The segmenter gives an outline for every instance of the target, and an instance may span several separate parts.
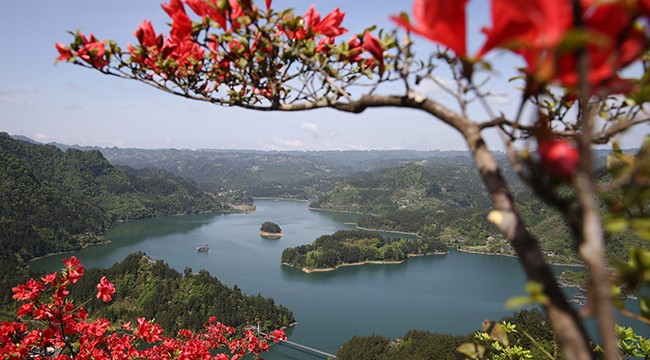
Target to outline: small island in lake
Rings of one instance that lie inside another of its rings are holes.
[[[441,241],[437,239],[429,239],[425,238],[413,240],[385,237],[369,231],[347,230],[340,230],[333,234],[320,236],[313,243],[285,249],[282,254],[281,259],[282,264],[300,269],[305,272],[324,271],[330,271],[342,266],[359,265],[368,263],[379,264],[393,264],[400,263],[412,256],[422,256],[432,254],[443,254],[448,253],[447,246]]]
[[[282,235],[280,226],[272,222],[268,221],[262,224],[260,228],[260,235],[265,237],[268,238],[275,239],[281,237]]]

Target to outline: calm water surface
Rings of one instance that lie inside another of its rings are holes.
[[[516,258],[461,253],[451,249],[450,254],[415,257],[396,265],[369,265],[344,267],[332,272],[306,274],[299,270],[280,265],[279,260],[284,248],[310,243],[319,236],[343,229],[354,229],[353,225],[362,215],[306,210],[307,202],[256,200],[257,211],[250,214],[200,214],[146,219],[114,224],[114,229],[106,234],[112,243],[89,247],[72,254],[56,255],[30,262],[34,269],[54,271],[62,267],[61,259],[75,254],[86,267],[108,267],[122,260],[130,253],[142,251],[155,260],[162,259],[181,272],[188,266],[195,272],[203,268],[230,286],[237,285],[245,293],[270,297],[292,310],[299,324],[287,332],[292,341],[335,354],[339,347],[354,335],[380,334],[394,338],[404,335],[408,329],[421,329],[435,332],[459,334],[477,330],[485,317],[496,320],[513,312],[504,309],[503,304],[509,297],[523,294],[524,277]],[[317,357],[283,346],[273,346],[265,359],[313,359]],[[266,220],[280,225],[284,234],[280,239],[267,239],[259,236],[259,227]],[[211,251],[197,253],[196,246],[209,245]],[[637,323],[630,323],[639,332],[650,332]],[[410,237],[399,234],[381,233],[385,236]]]

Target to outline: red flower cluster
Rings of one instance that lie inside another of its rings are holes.
[[[234,102],[242,101],[250,96],[260,95],[272,101],[282,94],[289,93],[282,86],[280,69],[297,54],[276,43],[283,43],[310,53],[314,52],[323,55],[319,61],[335,61],[356,63],[363,70],[378,68],[381,76],[385,70],[384,44],[367,32],[354,36],[350,41],[335,45],[335,37],[349,32],[341,24],[346,14],[337,8],[322,18],[314,5],[302,16],[274,13],[271,9],[271,0],[265,0],[266,14],[261,13],[251,0],[170,0],[161,6],[171,19],[171,28],[168,35],[157,34],[151,22],[144,20],[133,33],[138,40],[137,44],[127,44],[128,53],[124,53],[111,43],[106,49],[106,41],[98,42],[91,34],[90,41],[82,34],[78,33],[74,43],[69,48],[57,42],[56,46],[60,56],[56,59],[75,62],[79,59],[99,69],[104,69],[112,59],[117,59],[116,69],[128,67],[141,78],[171,80],[185,91],[208,96],[219,87],[226,88]],[[186,12],[185,4],[202,20],[193,23],[190,13]]]
[[[108,65],[110,58],[108,53],[106,53],[105,48],[106,42],[104,41],[99,42],[92,33],[89,40],[84,34],[77,34],[76,40],[73,44],[74,48],[68,47],[60,43],[56,43],[55,46],[60,55],[55,59],[58,61],[67,61],[74,55],[82,59],[83,61],[96,68],[101,69]]]
[[[315,5],[312,5],[306,14],[302,18],[300,22],[297,26],[290,28],[285,27],[281,24],[277,25],[280,32],[289,38],[292,39],[302,40],[308,38],[312,38],[317,34],[321,34],[330,37],[335,37],[347,33],[348,30],[340,26],[345,15],[345,13],[341,13],[338,8],[337,8],[331,12],[321,21],[319,12],[315,12]]]
[[[44,358],[90,360],[178,359],[186,360],[202,359],[235,360],[251,352],[257,354],[268,350],[268,343],[257,338],[251,331],[247,331],[242,339],[230,340],[236,329],[219,324],[214,317],[210,318],[204,333],[195,334],[187,330],[180,330],[177,338],[164,338],[160,326],[142,318],[138,318],[138,327],[133,332],[129,322],[120,329],[113,328],[110,322],[104,319],[88,322],[83,307],[76,307],[66,298],[68,285],[77,282],[83,274],[83,267],[75,257],[63,260],[66,266],[60,277],[53,273],[41,278],[42,282],[32,279],[27,284],[13,287],[14,299],[25,302],[17,312],[18,318],[27,315],[44,325],[30,332],[24,323],[6,321],[0,325],[0,360],[10,360]],[[116,288],[103,277],[97,286],[98,292],[97,297],[109,302]],[[277,330],[266,338],[276,341],[287,339],[283,331]],[[218,348],[227,348],[234,354],[232,358],[222,353],[213,355]],[[140,351],[138,344],[141,340],[153,345]],[[51,297],[45,293],[53,293]]]
[[[588,79],[595,93],[614,93],[631,91],[632,86],[618,78],[617,71],[628,65],[637,58],[648,45],[648,36],[633,24],[639,18],[650,19],[650,0],[618,0],[606,2],[597,2],[593,0],[582,0],[581,4],[583,8],[578,21],[574,18],[573,0],[492,0],[492,27],[483,29],[487,39],[476,57],[480,58],[492,49],[499,48],[508,49],[522,56],[527,64],[526,72],[541,83],[553,81],[568,87],[576,87],[577,81],[576,49],[585,47],[589,57]],[[460,57],[467,57],[465,29],[466,18],[465,9],[467,0],[415,0],[413,11],[415,24],[411,24],[405,16],[391,18],[399,25],[448,47]]]

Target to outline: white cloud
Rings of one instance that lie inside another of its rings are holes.
[[[77,111],[82,110],[82,107],[78,104],[72,104],[74,105],[69,105],[64,107],[64,109],[68,110]]]
[[[85,86],[83,85],[71,82],[67,82],[65,86],[68,88],[75,90],[80,91],[85,89]]]
[[[18,105],[23,105],[26,104],[22,101],[14,98],[8,97],[0,97],[0,101],[2,101],[15,104]]]
[[[37,89],[33,87],[25,88],[20,88],[4,87],[0,87],[0,94],[8,94],[29,93],[38,93]]]
[[[420,93],[432,98],[438,98],[451,95],[443,88],[446,88],[452,91],[456,91],[457,87],[456,81],[450,78],[437,76],[433,76],[437,82],[430,79],[424,79],[417,85],[413,87],[413,90],[418,93]]]
[[[299,125],[299,130],[308,131],[308,132],[317,133],[319,132],[319,129],[317,125],[313,123],[310,123],[304,122]]]
[[[50,139],[50,137],[44,134],[40,133],[37,133],[32,135],[34,139],[38,140],[39,141],[46,141]]]
[[[507,94],[503,94],[490,92],[487,96],[487,100],[496,105],[505,105],[510,103],[511,101],[508,95]]]
[[[348,144],[347,146],[342,149],[343,150],[370,150],[369,148],[363,145]]]
[[[165,137],[165,138],[167,142],[172,142],[172,138],[168,136]]]
[[[273,143],[277,146],[288,148],[296,149],[301,147],[304,145],[302,141],[298,140],[292,140],[277,138],[273,137]]]
[[[303,122],[298,127],[299,130],[308,132],[312,134],[314,138],[325,137],[332,137],[336,136],[336,132],[332,131],[328,132],[320,130],[320,129],[317,125],[313,123]]]
[[[261,148],[266,151],[272,151],[293,150],[301,150],[305,148],[305,146],[303,142],[299,140],[295,140],[283,139],[275,137],[272,140],[272,144],[267,143],[263,142],[257,142],[257,145]]]
[[[113,146],[122,147],[126,144],[126,142],[122,140],[117,140],[113,142],[112,141]]]

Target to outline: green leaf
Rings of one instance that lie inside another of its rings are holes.
[[[544,290],[543,285],[535,281],[528,281],[525,286],[528,296],[518,296],[512,297],[506,301],[505,306],[507,309],[511,309],[515,307],[519,307],[527,305],[536,304],[544,304],[548,302],[548,298],[543,291]]]
[[[615,328],[616,334],[619,339],[625,341],[629,341],[634,340],[635,336],[635,335],[632,328],[627,328],[622,326],[616,325]]]
[[[626,229],[629,225],[628,220],[626,216],[622,214],[609,213],[603,217],[604,225],[605,230],[610,233],[615,233],[620,232]]]
[[[611,293],[613,301],[615,307],[619,309],[624,309],[624,304],[622,300],[621,299],[621,291],[620,287],[613,284],[611,286]]]
[[[513,296],[508,299],[505,303],[505,308],[509,310],[526,306],[532,304],[532,302],[529,296]]]
[[[520,75],[518,76],[512,77],[507,81],[510,82],[511,82],[515,80],[521,79],[525,79],[525,76],[524,75]]]
[[[636,217],[638,218],[633,218],[629,220],[631,227],[635,233],[641,237],[645,238],[646,240],[650,240],[650,218],[646,217]]]
[[[482,324],[482,330],[488,334],[491,338],[497,341],[505,346],[509,346],[509,341],[507,337],[506,331],[502,325],[497,322],[486,319]]]
[[[470,358],[471,359],[483,359],[485,352],[485,348],[481,345],[470,343],[465,343],[458,347],[455,353],[455,357],[462,359]]]
[[[639,300],[640,309],[641,313],[642,316],[648,319],[650,319],[650,297],[646,296],[641,296]]]

